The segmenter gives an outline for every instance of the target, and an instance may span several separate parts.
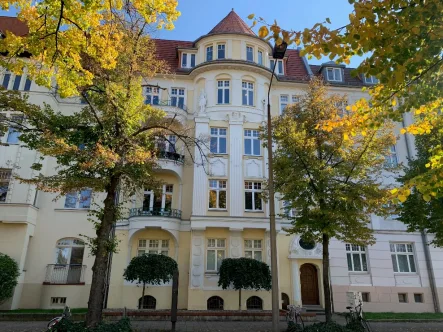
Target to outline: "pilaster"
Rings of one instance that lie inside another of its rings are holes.
[[[242,116],[240,112],[233,112],[228,116],[229,120],[229,140],[230,144],[229,153],[229,181],[228,185],[229,187],[230,199],[229,210],[231,216],[243,216],[243,195],[242,197],[243,189],[243,170],[242,166],[243,160],[242,144],[243,140],[243,128],[244,116]]]
[[[195,161],[194,168],[193,191],[193,198],[192,215],[197,215],[202,216],[206,215],[207,211],[207,168],[208,166],[203,157],[198,147],[195,147]],[[209,119],[205,116],[200,116],[195,118],[195,125],[196,137],[207,136],[209,135]],[[206,154],[208,152],[206,148],[202,147],[202,152]]]

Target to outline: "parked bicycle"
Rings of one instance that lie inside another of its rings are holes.
[[[302,311],[303,310],[301,306],[297,305],[289,305],[287,306],[288,310],[286,316],[286,321],[288,322],[292,322],[297,325],[298,324],[300,324],[304,330],[304,323],[301,315]]]
[[[354,326],[352,327],[360,326],[364,331],[368,331],[371,332],[371,329],[368,321],[364,319],[363,315],[363,311],[362,308],[363,302],[360,300],[358,305],[353,307],[352,306],[348,306],[345,308],[349,310],[349,313],[346,313],[345,318],[346,318],[347,326]]]
[[[71,317],[71,312],[69,307],[67,306],[65,306],[64,310],[61,316],[53,318],[47,325],[47,331],[53,331],[59,323],[66,319],[69,320]]]

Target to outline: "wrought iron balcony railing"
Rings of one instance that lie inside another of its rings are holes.
[[[174,99],[168,100],[159,100],[155,99],[151,102],[147,101],[145,101],[146,104],[150,104],[154,106],[167,106],[176,107],[183,110],[183,111],[187,112],[187,106],[179,100]]]
[[[44,284],[84,284],[84,278],[86,267],[86,265],[76,264],[48,264],[47,266],[45,279]]]
[[[140,207],[141,208],[134,208],[130,209],[130,213],[129,215],[130,217],[141,216],[157,216],[164,217],[181,219],[181,210],[175,209],[174,209],[152,208],[152,209]]]
[[[175,161],[181,163],[183,163],[185,158],[185,156],[174,152],[164,151],[158,151],[157,153],[157,157],[160,159],[165,159]]]

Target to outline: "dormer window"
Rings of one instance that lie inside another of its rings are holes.
[[[364,78],[364,82],[367,84],[376,84],[378,83],[378,79],[377,78],[373,76],[368,76],[370,77],[365,76]]]
[[[206,47],[206,61],[212,61],[213,59],[213,46],[210,46]]]
[[[331,81],[342,82],[342,69],[340,68],[326,68],[327,78],[328,81]]]
[[[217,59],[225,59],[225,44],[218,44],[217,47]]]
[[[277,60],[277,68],[275,68],[275,74],[280,75],[284,75],[284,71],[283,60],[279,60],[271,59],[270,62],[270,69],[273,70]]]
[[[195,66],[195,54],[186,53],[182,53],[182,57],[181,66],[183,68],[194,68]]]

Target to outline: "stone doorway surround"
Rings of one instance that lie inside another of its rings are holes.
[[[321,268],[322,264],[322,252],[323,248],[321,243],[316,243],[312,249],[305,249],[300,246],[300,235],[295,235],[292,239],[289,246],[289,253],[288,257],[291,269],[291,285],[292,287],[291,302],[296,305],[302,305],[301,290],[300,269],[302,265],[308,263],[313,265],[317,270],[317,276],[319,300],[319,304],[323,307],[324,303]]]

